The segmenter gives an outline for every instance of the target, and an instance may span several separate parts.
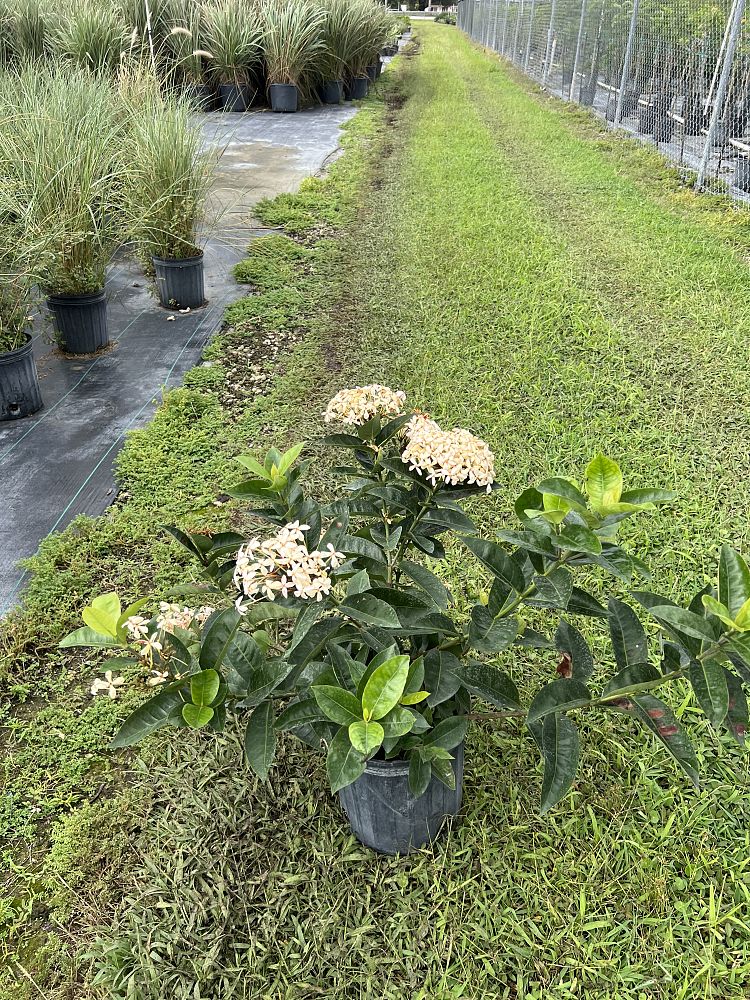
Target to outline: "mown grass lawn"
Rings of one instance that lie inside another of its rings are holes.
[[[18,652],[6,684],[16,699],[45,685],[50,711],[67,713],[62,732],[76,732],[90,665],[66,663],[30,642],[35,626],[47,647],[70,626],[89,591],[117,584],[130,596],[152,579],[166,586],[176,574],[172,547],[148,540],[156,523],[206,505],[231,473],[231,455],[251,444],[284,443],[321,432],[321,407],[337,387],[374,380],[405,389],[411,402],[487,438],[496,453],[501,491],[473,513],[511,518],[512,500],[527,484],[548,475],[577,475],[599,449],[620,461],[629,484],[677,488],[681,497],[671,508],[629,529],[629,542],[652,563],[655,591],[684,597],[713,576],[717,546],[724,540],[747,549],[750,499],[750,313],[744,216],[689,194],[653,154],[610,135],[592,120],[541,95],[447,26],[418,25],[422,53],[399,66],[385,106],[376,98],[355,121],[347,155],[327,182],[266,208],[267,221],[300,232],[311,257],[272,247],[293,291],[280,289],[263,261],[245,267],[260,294],[233,308],[234,329],[212,349],[218,371],[200,369],[125,450],[120,468],[129,496],[109,519],[85,524],[44,545],[26,614],[5,630],[7,648]],[[470,741],[464,816],[435,850],[403,859],[377,858],[354,842],[326,788],[322,762],[290,742],[269,787],[247,778],[237,740],[154,741],[126,776],[70,773],[75,754],[53,756],[71,789],[50,815],[75,807],[53,830],[53,853],[25,865],[13,854],[30,911],[48,886],[58,886],[58,908],[14,917],[17,941],[6,996],[38,995],[27,979],[45,976],[55,997],[126,997],[142,1000],[486,998],[741,998],[750,993],[750,854],[747,757],[700,722],[686,690],[674,703],[696,740],[705,778],[702,793],[693,792],[660,749],[625,722],[586,722],[580,776],[565,802],[541,819],[536,812],[541,767],[531,739],[514,723],[474,730]],[[236,390],[260,334],[287,335],[296,331],[258,401]],[[9,756],[33,784],[29,740],[44,744],[45,721],[8,703]],[[486,584],[456,548],[442,570],[460,601]],[[555,665],[521,655],[509,664],[518,683],[531,688]],[[34,816],[10,767],[20,813],[14,840],[33,844]],[[111,767],[94,745],[115,723],[87,710],[92,735],[85,746],[101,769]],[[87,805],[102,782],[103,797]]]

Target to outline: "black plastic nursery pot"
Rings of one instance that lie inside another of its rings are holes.
[[[293,113],[297,111],[299,101],[298,90],[296,86],[291,84],[271,84],[269,87],[269,98],[272,111],[278,113]]]
[[[0,354],[0,421],[17,419],[28,416],[38,411],[43,405],[32,348],[32,338],[27,335],[25,343],[20,347],[12,351]]]
[[[62,349],[71,354],[90,354],[102,349],[109,344],[106,293],[102,291],[80,295],[48,296],[47,304],[52,314],[57,335]]]
[[[187,258],[179,259],[153,257],[157,290],[160,303],[167,308],[176,309],[197,308],[205,304],[204,274],[204,261],[203,254]]]
[[[376,79],[380,78],[383,68],[383,64],[379,56],[375,66],[375,73]]]
[[[655,112],[653,106],[649,105],[639,107],[638,124],[637,129],[639,133],[646,134],[650,134],[654,132],[655,118]]]
[[[367,97],[369,85],[369,78],[365,76],[352,77],[347,83],[345,90],[345,95],[348,100],[360,100]]]
[[[329,105],[341,104],[343,94],[343,87],[341,81],[336,80],[334,81],[327,81],[322,84],[320,88],[320,96],[323,103]]]
[[[740,190],[746,192],[750,192],[750,156],[746,154],[738,156],[735,167],[734,180],[734,186]]]
[[[374,64],[366,67],[366,73],[368,80],[370,84],[374,84],[378,76],[378,67]]]
[[[417,799],[410,793],[408,781],[409,763],[402,761],[371,760],[367,763],[365,772],[354,782],[339,791],[339,799],[355,835],[360,842],[379,853],[388,855],[403,854],[423,848],[438,838],[447,819],[458,814],[461,806],[464,758],[464,743],[454,748],[452,765],[456,778],[456,790],[449,789],[434,776],[424,794]]]
[[[674,120],[669,115],[657,112],[654,119],[653,137],[656,142],[670,142],[674,133]]]
[[[208,84],[202,84],[192,83],[187,85],[184,92],[186,97],[196,110],[207,112],[213,110],[216,105],[216,95],[212,87]]]
[[[219,99],[221,109],[226,112],[239,113],[246,111],[252,105],[256,92],[256,88],[251,84],[222,84],[219,88]]]

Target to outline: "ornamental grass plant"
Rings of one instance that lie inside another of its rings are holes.
[[[271,0],[262,7],[263,28],[262,43],[268,84],[288,84],[305,91],[307,81],[319,75],[322,61],[327,51],[324,30],[326,15],[322,6],[313,0]]]
[[[250,82],[262,59],[262,24],[256,8],[240,0],[217,0],[206,6],[204,14],[205,47],[211,57],[210,68],[219,84],[240,86]]]

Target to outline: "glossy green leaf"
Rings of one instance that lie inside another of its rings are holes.
[[[445,651],[431,650],[425,656],[424,686],[430,693],[427,703],[432,708],[450,699],[458,690],[461,685],[457,670],[461,662],[453,655]]]
[[[125,721],[111,742],[111,748],[115,749],[133,746],[145,737],[167,725],[172,712],[185,702],[179,691],[173,690],[160,692],[136,709]]]
[[[205,727],[210,723],[214,716],[214,710],[208,706],[200,706],[193,703],[187,703],[182,706],[182,717],[189,727],[196,729],[200,729]]]
[[[735,627],[735,623],[727,607],[709,594],[704,594],[702,597],[702,604],[706,611],[715,616],[726,626],[731,629]]]
[[[202,669],[221,669],[227,652],[231,645],[240,623],[240,615],[233,609],[226,609],[211,616],[204,627],[201,638],[200,665]]]
[[[685,772],[697,788],[699,784],[698,761],[694,750],[671,709],[657,698],[649,694],[641,694],[629,700],[635,705],[635,714],[657,737]]]
[[[276,754],[276,734],[274,722],[274,709],[272,701],[265,701],[254,709],[246,727],[244,743],[246,757],[250,766],[260,779],[265,781]]]
[[[541,736],[541,747],[544,760],[544,772],[541,801],[541,814],[545,813],[561,800],[569,789],[575,777],[579,758],[579,739],[577,729],[565,714],[550,714],[544,720]]]
[[[618,464],[600,453],[587,467],[585,474],[585,487],[591,504],[594,509],[601,512],[620,501],[623,489],[623,477]]]
[[[451,790],[455,790],[456,786],[456,776],[452,766],[451,762],[442,758],[437,758],[431,761],[432,772],[440,782]]]
[[[358,698],[350,692],[342,688],[330,685],[317,685],[310,688],[318,706],[328,719],[339,724],[348,726],[353,722],[362,720],[362,707]]]
[[[493,705],[502,709],[514,709],[520,706],[520,697],[517,689],[511,678],[499,668],[488,663],[476,661],[462,661],[456,671],[461,682],[469,691]]]
[[[356,621],[385,628],[398,628],[400,624],[398,616],[390,605],[368,593],[359,593],[347,597],[345,601],[340,605],[339,610]]]
[[[416,705],[425,700],[429,696],[430,692],[425,690],[408,693],[403,694],[400,700],[401,705],[410,706]]]
[[[447,750],[451,750],[460,744],[465,738],[468,728],[469,720],[460,716],[453,716],[443,720],[423,737],[425,745],[431,745]]]
[[[729,693],[728,711],[724,721],[724,725],[740,746],[744,746],[749,723],[749,716],[747,698],[740,682],[733,673],[725,669],[725,677]]]
[[[646,633],[637,615],[629,606],[614,598],[610,598],[608,604],[608,613],[609,627],[615,660],[619,669],[624,669],[629,666],[648,662],[649,657]]]
[[[113,636],[100,633],[89,626],[85,626],[75,630],[63,638],[59,643],[60,648],[80,647],[109,648],[114,648],[123,646],[122,642]]]
[[[720,728],[726,718],[729,707],[729,692],[724,668],[721,664],[713,660],[691,661],[689,669],[689,677],[698,702],[712,725],[716,728]]]
[[[96,597],[89,606],[85,608],[82,614],[83,621],[97,633],[115,638],[118,634],[117,629],[121,613],[121,604],[118,596],[114,591]]]
[[[385,737],[390,739],[406,735],[414,730],[418,720],[424,719],[418,712],[399,705],[394,708],[385,716],[380,719],[380,723],[384,730]]]
[[[317,700],[313,697],[294,702],[286,707],[279,715],[276,720],[275,726],[278,731],[284,731],[315,722],[323,721],[328,718],[318,705]]]
[[[514,591],[519,592],[525,589],[526,583],[524,576],[519,566],[506,552],[501,546],[494,542],[479,538],[466,537],[462,539],[464,543],[482,564],[496,577],[501,580]]]
[[[328,778],[332,792],[335,793],[353,782],[365,772],[365,760],[362,754],[353,747],[349,738],[348,729],[344,727],[340,729],[329,745],[326,766]]]
[[[562,566],[552,571],[548,576],[534,576],[535,591],[525,600],[526,604],[532,607],[558,609],[564,610],[568,608],[573,589],[573,580],[572,575],[566,567]]]
[[[451,599],[449,591],[438,577],[427,568],[417,563],[405,559],[400,562],[400,570],[423,590],[438,609],[443,610],[447,607]]]
[[[207,669],[191,676],[190,681],[190,695],[194,706],[203,707],[211,705],[218,694],[220,689],[221,679],[217,671],[213,669]]]
[[[416,798],[421,797],[429,786],[432,775],[432,764],[428,761],[423,760],[416,750],[411,752],[409,770],[409,788],[412,795]]]
[[[552,495],[563,499],[574,510],[581,513],[585,512],[587,508],[586,499],[574,483],[564,478],[555,477],[546,480],[538,485],[537,490],[541,495]]]
[[[535,722],[550,714],[557,713],[584,706],[591,702],[591,694],[587,686],[578,680],[561,678],[547,683],[534,697],[529,708],[528,717],[528,722]]]
[[[639,686],[652,683],[660,679],[662,675],[658,669],[650,663],[633,664],[624,668],[608,681],[603,691],[603,697],[608,697],[620,691],[637,691]]]
[[[721,550],[719,565],[719,601],[729,609],[730,616],[733,620],[745,602],[750,600],[750,571],[743,557],[729,545],[724,545]]]
[[[651,614],[662,624],[679,637],[683,634],[689,637],[711,641],[715,638],[713,630],[708,621],[701,616],[682,608],[670,605],[661,605],[650,609]]]
[[[379,720],[398,704],[403,694],[409,670],[409,656],[395,656],[378,667],[370,676],[364,688],[362,695],[362,709],[366,719]]]
[[[572,524],[564,527],[559,533],[554,540],[559,547],[569,551],[598,555],[602,552],[602,542],[593,531],[581,525]]]
[[[385,735],[384,728],[377,722],[360,720],[349,725],[348,729],[349,737],[353,747],[365,756],[369,756],[381,746]]]

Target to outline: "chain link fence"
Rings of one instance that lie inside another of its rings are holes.
[[[472,38],[515,64],[522,71],[554,95],[590,108],[608,122],[659,148],[698,189],[724,194],[750,206],[750,26],[745,18],[745,0],[492,0],[459,0],[457,25]]]

